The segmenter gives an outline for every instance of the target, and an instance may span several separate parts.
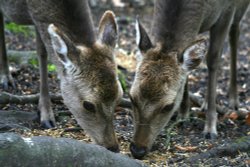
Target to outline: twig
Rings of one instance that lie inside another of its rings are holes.
[[[189,93],[190,100],[191,102],[191,106],[194,107],[201,107],[203,103],[204,99],[198,96],[193,95],[195,94]],[[229,109],[227,107],[223,107],[219,105],[216,105],[216,109],[219,114],[223,115],[228,112]]]
[[[203,103],[204,99],[198,96],[196,96],[191,93],[189,93],[190,100],[192,108],[193,107],[201,107]],[[229,115],[235,110],[230,109],[230,108],[218,105],[216,105],[216,109],[219,114],[222,115]],[[238,119],[245,119],[249,112],[239,110],[237,111]]]
[[[10,103],[21,104],[34,104],[38,103],[40,94],[26,95],[14,95],[6,92],[2,92],[1,94],[0,92],[0,104],[6,104]],[[201,97],[193,95],[192,93],[189,93],[190,100],[192,108],[193,107],[201,107],[203,102],[203,100]],[[131,100],[124,98],[123,97],[119,105],[118,106],[125,108],[132,108]],[[224,115],[227,113],[231,113],[231,110],[228,108],[217,105],[216,109],[219,114]],[[61,95],[51,94],[50,97],[52,102],[61,104],[63,100]],[[238,114],[244,119],[247,113],[246,113],[243,112]]]
[[[64,132],[79,132],[83,130],[81,127],[75,127],[73,128],[66,128],[65,127]]]
[[[38,92],[38,94],[28,95],[14,95],[6,92],[2,92],[1,94],[0,92],[0,104],[6,104],[10,103],[19,104],[25,104],[29,103],[30,104],[34,104],[38,103],[40,95]],[[122,99],[119,105],[121,107],[127,108],[131,108],[132,107],[131,103],[128,99],[122,98]],[[51,94],[50,97],[52,102],[55,103],[62,103],[62,96],[60,95]]]
[[[9,124],[3,123],[3,126],[2,124],[1,126],[2,123],[0,122],[0,128],[0,132],[4,132],[9,131],[15,129],[21,129],[26,131],[30,131],[32,130],[24,126],[22,126],[18,124],[12,123],[14,124],[7,123]]]
[[[241,138],[240,138],[235,141],[235,142],[227,144],[227,145],[216,147],[209,150],[207,152],[201,153],[186,160],[186,162],[196,162],[202,160],[203,160],[214,157],[234,156],[242,152],[250,152],[250,136],[246,136]]]
[[[10,103],[21,104],[25,104],[29,103],[33,104],[38,103],[39,97],[40,95],[39,94],[29,95],[14,95],[6,92],[2,92],[1,94],[0,92],[0,104],[6,104]],[[61,104],[62,97],[59,95],[50,95],[51,101],[55,103],[56,103],[60,102]]]

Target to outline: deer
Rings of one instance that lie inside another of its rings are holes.
[[[52,110],[51,105],[48,87],[47,70],[47,55],[50,57],[57,68],[57,73],[60,80],[60,86],[61,92],[64,102],[72,113],[78,123],[91,138],[93,142],[106,148],[114,152],[119,152],[119,147],[113,124],[113,113],[122,96],[123,92],[116,73],[116,65],[113,52],[117,42],[118,34],[117,25],[113,11],[106,11],[100,20],[97,34],[96,34],[89,6],[87,0],[64,0],[60,1],[54,0],[2,0],[0,3],[1,32],[0,36],[4,37],[3,15],[17,24],[30,25],[34,25],[36,30],[37,46],[37,51],[39,62],[41,83],[40,81],[40,94],[39,105],[41,125],[46,128],[51,128],[55,127],[55,118]],[[8,65],[6,51],[4,43],[4,38],[1,38],[0,72],[1,83],[6,86],[10,83],[14,83],[12,78],[8,70]]]
[[[206,119],[203,134],[206,139],[215,139],[217,136],[216,89],[217,79],[223,46],[226,37],[229,33],[229,40],[231,49],[231,53],[229,97],[230,107],[237,109],[238,105],[237,86],[237,69],[236,65],[238,41],[240,32],[239,27],[240,22],[249,4],[249,0],[160,0],[156,0],[154,6],[153,21],[150,36],[137,18],[136,21],[136,40],[139,50],[139,56],[137,64],[135,77],[130,90],[130,98],[133,105],[134,131],[133,139],[130,144],[130,151],[135,158],[141,159],[149,152],[153,145],[154,141],[161,131],[169,122],[174,113],[178,111],[178,117],[183,119],[187,117],[190,106],[188,92],[188,82],[187,78],[190,71],[197,68],[204,58],[206,60],[208,71],[208,81],[206,97],[203,105],[206,110]],[[208,47],[208,40],[204,38],[197,38],[199,34],[209,30],[210,42]]]

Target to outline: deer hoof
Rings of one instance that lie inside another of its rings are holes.
[[[0,77],[1,83],[1,87],[2,85],[3,90],[8,90],[9,88],[10,85],[15,91],[16,87],[16,84],[13,78],[11,77]]]
[[[45,129],[50,129],[55,127],[55,126],[54,122],[50,120],[45,120],[47,121],[42,121],[41,123],[41,127]]]
[[[205,139],[209,139],[213,140],[217,138],[217,134],[208,132],[204,132],[203,135]]]

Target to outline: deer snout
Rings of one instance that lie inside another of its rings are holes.
[[[134,158],[138,159],[142,159],[147,153],[147,148],[145,147],[140,147],[136,145],[132,142],[130,145],[130,150]]]
[[[115,145],[111,147],[106,148],[108,149],[108,150],[113,152],[118,153],[120,152],[119,145]]]

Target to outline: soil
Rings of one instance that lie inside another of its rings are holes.
[[[244,120],[235,120],[221,116],[219,120],[218,127],[219,138],[212,140],[205,140],[201,134],[204,126],[204,118],[202,113],[196,108],[192,108],[191,113],[192,120],[174,126],[171,132],[167,133],[168,128],[175,122],[174,118],[157,138],[151,152],[147,156],[143,158],[143,162],[151,166],[190,166],[183,161],[189,157],[199,154],[217,146],[224,145],[244,136],[250,135],[250,129]],[[120,66],[124,67],[123,71],[126,72],[128,88],[131,84],[134,75],[135,59],[137,48],[135,42],[135,31],[134,27],[136,14],[139,14],[142,24],[149,30],[152,20],[152,7],[145,8],[114,8],[119,25],[119,49],[117,49],[119,60],[118,60]],[[249,68],[250,62],[250,11],[249,9],[241,25],[241,30],[238,61],[238,87],[240,104],[238,109],[242,111],[250,112],[250,72]],[[57,129],[44,130],[39,127],[39,124],[35,123],[29,126],[29,130],[25,129],[14,129],[8,130],[22,134],[24,136],[33,136],[48,135],[56,137],[67,137],[85,141],[91,142],[90,138],[84,133],[84,130],[67,131],[67,129],[78,127],[74,118],[70,115],[61,116],[60,111],[68,111],[67,107],[62,104],[53,104],[53,109],[56,114],[57,124]],[[21,95],[38,93],[39,87],[39,69],[30,65],[22,66],[14,64],[10,65],[16,69],[12,74],[17,84],[17,89],[10,88],[8,92]],[[114,114],[116,131],[121,149],[121,153],[132,157],[129,150],[129,144],[133,134],[133,130],[131,110],[123,108],[117,108],[117,112]],[[223,61],[220,71],[217,90],[218,94],[217,103],[223,106],[228,106],[228,97],[227,92],[229,77],[229,48],[226,42],[222,57]],[[191,166],[250,166],[250,152],[246,153],[240,153],[236,156],[232,157],[223,157],[211,158],[198,162],[193,162]],[[189,78],[190,88],[191,92],[204,98],[206,88],[207,74],[207,69],[204,62],[199,69],[192,72]],[[16,34],[6,31],[6,36],[7,48],[11,50],[35,50],[35,39],[32,37],[26,37],[21,34]],[[38,111],[37,105],[33,104],[20,105],[12,104],[0,106],[0,111]],[[59,93],[59,82],[54,72],[49,72],[49,83],[50,91],[54,93]],[[94,21],[98,20],[105,9],[93,9]],[[170,136],[170,143],[166,142]],[[126,99],[127,94],[123,95]]]

